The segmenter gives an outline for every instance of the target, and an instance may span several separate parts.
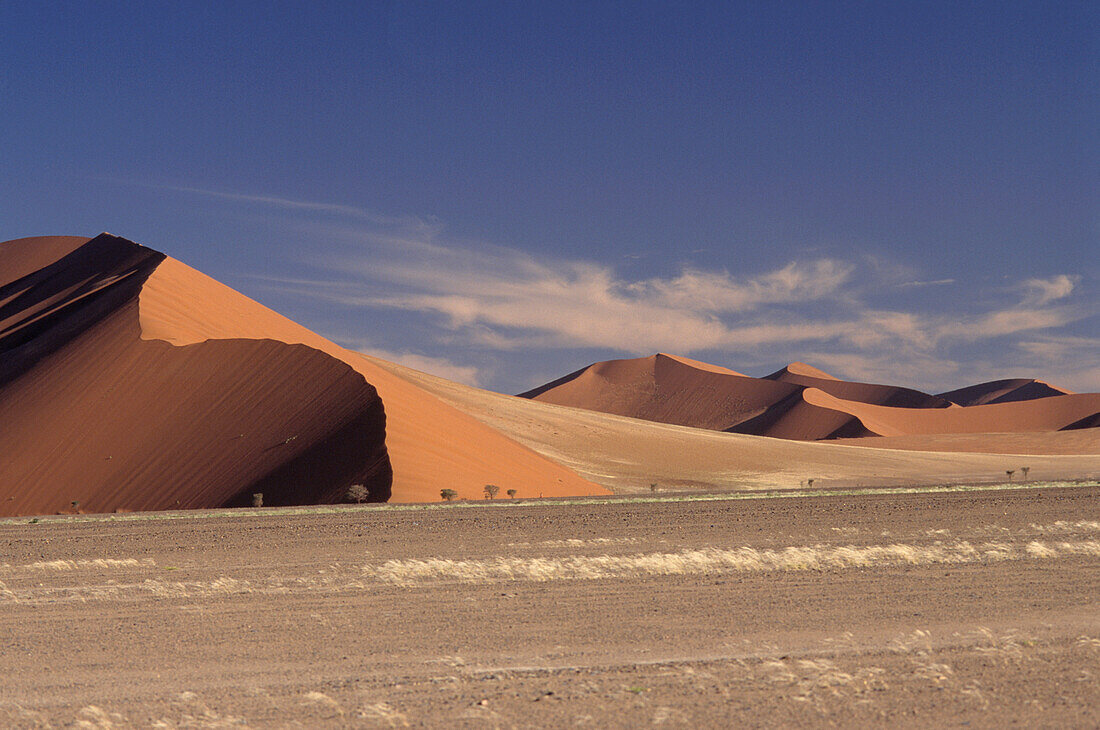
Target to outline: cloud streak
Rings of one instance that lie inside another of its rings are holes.
[[[1080,342],[1070,349],[1068,325],[1096,315],[1078,301],[1081,277],[1067,274],[1025,279],[1006,289],[959,291],[955,279],[920,280],[917,271],[868,257],[852,261],[828,256],[792,260],[770,270],[746,273],[684,265],[673,274],[630,278],[604,262],[537,256],[515,249],[454,239],[437,220],[383,216],[352,206],[179,187],[180,191],[247,205],[261,205],[295,213],[302,233],[326,242],[326,256],[304,263],[301,276],[266,281],[283,293],[306,297],[349,311],[390,310],[430,320],[438,332],[436,346],[446,344],[487,353],[581,349],[639,355],[663,350],[687,355],[709,353],[720,362],[736,366],[804,359],[819,363],[843,377],[949,387],[1007,369],[991,352],[1035,367],[1037,375],[1052,370],[1047,359],[1062,351],[1082,352]],[[402,343],[384,350],[365,346],[366,352],[472,385],[485,379],[484,370],[423,352],[434,343]],[[934,287],[945,293],[902,307],[882,306],[883,293]],[[955,296],[960,315],[943,314],[942,298]],[[975,312],[971,302],[998,298],[1002,303]]]
[[[1074,283],[1068,276],[1022,283],[1023,299],[1002,308],[958,318],[870,307],[861,299],[857,264],[829,258],[790,262],[778,269],[748,276],[685,267],[673,276],[630,280],[617,275],[613,268],[592,262],[540,259],[508,248],[448,246],[432,241],[369,236],[365,242],[374,250],[357,262],[343,257],[330,268],[351,277],[307,285],[305,293],[351,307],[388,308],[435,315],[448,331],[463,333],[471,341],[488,348],[607,348],[637,354],[661,350],[685,353],[713,350],[736,352],[776,345],[803,347],[830,344],[861,352],[876,348],[901,348],[927,354],[951,340],[988,340],[1020,333],[1059,328],[1083,316],[1077,309],[1052,304],[1071,295]]]

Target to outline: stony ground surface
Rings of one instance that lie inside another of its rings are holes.
[[[48,519],[0,524],[0,727],[684,727],[829,725],[1095,727],[1100,724],[1100,487],[1066,489],[658,503],[457,505],[447,508],[266,515],[237,510],[200,516],[134,515],[127,521]]]

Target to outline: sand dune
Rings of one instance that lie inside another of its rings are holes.
[[[718,430],[725,430],[762,413],[773,404],[798,391],[799,387],[784,383],[758,380],[715,366],[701,366],[695,361],[660,353],[650,357],[599,362],[520,396],[543,402],[578,407],[665,423]]]
[[[660,489],[752,489],[802,486],[811,477],[817,486],[925,484],[933,482],[1005,480],[1005,470],[1029,466],[1031,479],[1094,478],[1100,474],[1100,440],[1083,436],[1073,438],[1070,432],[1037,434],[1044,439],[1060,437],[1059,455],[1041,455],[1016,447],[997,450],[943,448],[952,437],[942,437],[937,451],[862,447],[863,439],[844,446],[834,441],[811,443],[677,426],[488,392],[372,358],[373,362],[498,429],[587,478],[618,492],[648,492],[652,483]],[[866,439],[868,445],[878,445],[890,439]],[[1012,434],[1022,440],[1029,434]],[[989,442],[997,446],[997,434]]]
[[[1088,428],[1100,410],[1100,394],[1070,394],[1037,381],[999,381],[936,396],[903,387],[842,381],[811,366],[796,362],[760,380],[681,358],[660,354],[651,357],[598,363],[521,395],[535,400],[665,423],[786,439],[807,440],[929,434],[1056,431],[1063,428]]]
[[[486,483],[549,495],[603,493],[602,489],[417,388],[175,260],[123,239],[105,234],[89,240],[69,237],[22,239],[0,245],[0,514],[188,508],[250,503],[252,492],[263,492],[265,504],[340,501],[350,483],[365,483],[373,499],[438,500],[440,487],[453,487],[462,497],[479,498]]]
[[[1094,393],[1058,395],[1035,400],[1008,402],[957,408],[929,409],[896,408],[840,399],[815,388],[808,388],[802,395],[806,403],[825,409],[849,413],[859,419],[865,429],[872,434],[882,436],[894,436],[924,434],[1057,431],[1100,411],[1100,394]]]
[[[980,405],[1028,400],[1068,394],[1070,391],[1053,386],[1040,380],[1030,379],[1008,379],[988,382],[966,387],[940,394],[940,397],[962,406]]]
[[[518,398],[469,388],[344,349],[172,258],[107,233],[92,239],[61,237],[16,240],[0,246],[0,514],[188,508],[246,504],[260,491],[267,505],[340,501],[351,483],[364,483],[374,500],[437,501],[442,487],[476,500],[487,483],[516,490],[521,497],[578,495],[663,488],[750,489],[805,484],[888,484],[993,479],[1026,464],[1037,479],[1097,476],[1099,394],[1055,394],[1023,400],[1036,381],[985,389],[975,397],[1007,401],[965,407],[909,389],[842,381],[798,362],[764,379],[668,354],[594,364]],[[860,435],[859,446],[809,441]]]
[[[780,370],[764,377],[768,380],[774,380],[818,389],[838,398],[872,404],[909,408],[947,408],[953,404],[949,400],[904,387],[843,381],[805,364],[795,362]]]

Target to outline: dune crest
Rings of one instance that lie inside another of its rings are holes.
[[[789,364],[780,370],[765,376],[765,379],[774,380],[794,381],[800,376],[823,380],[839,380],[839,379],[819,369],[802,362],[796,361]]]

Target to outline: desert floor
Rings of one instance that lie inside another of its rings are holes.
[[[0,727],[174,727],[563,727],[867,725],[934,726],[1098,726],[1100,715],[1100,485],[1065,488],[683,501],[579,500],[571,503],[509,502],[333,509],[244,510],[5,520],[0,531]]]

